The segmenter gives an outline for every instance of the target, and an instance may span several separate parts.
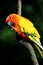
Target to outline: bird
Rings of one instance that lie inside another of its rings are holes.
[[[41,37],[38,31],[34,25],[33,22],[32,22],[28,19],[18,14],[12,13],[10,14],[6,17],[6,22],[11,28],[12,29],[15,31],[16,31],[17,34],[21,36],[22,39],[28,39],[29,42],[29,40],[35,43],[32,44],[35,45],[35,46],[39,52],[39,53],[43,59],[43,47],[40,40]]]

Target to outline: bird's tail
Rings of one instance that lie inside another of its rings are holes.
[[[41,48],[40,49],[38,45],[35,45],[35,46],[37,49],[41,57],[43,58],[43,50]]]
[[[39,52],[42,58],[43,58],[43,46],[42,46],[39,38],[32,36],[34,37],[30,36],[28,37],[33,41],[35,46]]]

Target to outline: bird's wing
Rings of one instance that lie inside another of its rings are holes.
[[[37,30],[34,26],[34,24],[29,20],[22,17],[21,17],[19,22],[19,26],[22,32],[24,32],[30,34],[32,33],[33,35],[39,38],[40,38],[40,35]]]
[[[28,24],[23,23],[25,22],[21,22],[21,24],[19,26],[20,29],[28,38],[34,42],[40,47],[41,43],[39,37],[40,39],[40,36],[38,32],[35,27],[34,27],[31,23],[29,27]],[[23,26],[23,24],[24,24],[24,25]],[[42,48],[42,47],[41,46],[41,48]]]

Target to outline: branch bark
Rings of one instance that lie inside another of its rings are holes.
[[[32,62],[33,60],[33,65],[39,65],[36,55],[33,48],[31,44],[23,41],[21,40],[18,42],[22,44],[28,49],[29,53],[30,51]],[[18,14],[21,15],[22,11],[21,13],[22,6],[22,2],[21,4],[22,0],[18,0]]]
[[[35,54],[34,50],[32,46],[29,42],[26,42],[22,40],[20,40],[19,43],[23,44],[28,50],[30,53],[33,64],[34,65],[39,65],[38,60],[37,62],[37,58]]]
[[[22,0],[18,0],[18,13],[20,16],[22,12],[21,8],[22,10]]]

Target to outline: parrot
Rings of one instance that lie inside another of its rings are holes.
[[[13,13],[9,14],[6,18],[6,23],[12,28],[10,29],[16,30],[14,31],[24,39],[28,39],[29,42],[29,40],[33,42],[34,42],[34,44],[38,51],[41,57],[43,58],[43,47],[40,40],[41,37],[38,31],[34,25],[33,22],[32,22],[28,19],[18,14]]]

